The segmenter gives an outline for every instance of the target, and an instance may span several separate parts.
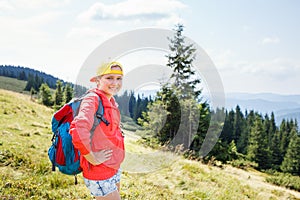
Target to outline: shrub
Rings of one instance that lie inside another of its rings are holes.
[[[300,177],[298,176],[294,176],[290,174],[286,173],[275,172],[274,174],[267,178],[266,179],[267,182],[280,186],[284,186],[284,187],[292,189],[298,191],[300,191]]]

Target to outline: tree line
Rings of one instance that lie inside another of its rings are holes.
[[[50,88],[55,89],[57,80],[59,80],[64,83],[64,81],[53,76],[40,71],[25,67],[20,66],[6,65],[0,65],[0,76],[10,77],[11,78],[15,78],[19,80],[23,80],[28,82],[24,90],[29,92],[32,88],[36,91],[38,91],[40,86],[43,84],[41,83],[47,83],[47,84]]]
[[[133,91],[126,91],[121,95],[114,96],[119,105],[119,108],[121,115],[124,115],[129,117],[133,119],[134,122],[138,123],[138,120],[143,117],[143,115],[142,117],[143,112],[147,112],[147,107],[150,102],[152,102],[152,100],[151,96],[147,97],[141,96],[140,94],[136,95]]]
[[[195,72],[192,68],[192,63],[195,57],[195,49],[192,44],[186,44],[184,36],[182,34],[184,25],[178,24],[174,30],[174,34],[173,38],[168,38],[170,42],[169,48],[171,53],[167,55],[168,61],[167,65],[174,71],[168,81],[161,83],[160,89],[153,100],[148,103],[147,110],[142,113],[142,117],[137,120],[145,129],[146,133],[144,138],[150,145],[154,138],[157,143],[163,146],[166,146],[172,150],[178,150],[179,146],[187,157],[207,161],[216,159],[225,163],[239,160],[244,163],[247,163],[260,170],[271,169],[290,173],[296,175],[300,175],[300,138],[298,128],[297,120],[283,120],[279,127],[276,126],[274,114],[264,116],[254,111],[245,111],[244,115],[238,106],[233,110],[228,111],[223,108],[212,110],[209,104],[202,100],[201,90],[198,89],[201,80],[195,77]]]
[[[222,110],[217,110],[216,115],[225,115],[225,119],[220,137],[214,148],[207,157],[209,158],[213,157],[220,161],[225,162],[236,160],[242,160],[252,162],[252,165],[258,169],[263,170],[271,169],[278,171],[287,172],[296,175],[300,175],[300,140],[297,121],[292,119],[288,120],[284,119],[279,126],[276,126],[274,113],[264,115],[254,111],[245,111],[245,114],[242,113],[238,105],[235,110],[226,111]]]
[[[56,84],[56,88],[54,92],[53,92],[47,84],[48,83],[42,83],[38,91],[39,91],[38,94],[40,102],[44,105],[49,106],[47,107],[52,107],[56,110],[57,110],[63,106],[64,104],[69,102],[74,96],[74,91],[73,87],[69,84],[68,83],[64,85],[63,84],[60,80],[57,80]]]
[[[67,103],[75,96],[77,97],[83,95],[87,90],[87,88],[78,86],[73,87],[68,83],[64,85],[60,80],[57,80],[56,84],[56,88],[53,92],[50,88],[46,83],[42,83],[39,89],[38,88],[38,93],[39,99],[42,104],[47,106],[52,107],[57,110],[61,107],[66,103]],[[139,95],[135,95],[135,93],[131,91],[132,92],[125,91],[122,95],[114,96],[119,105],[119,109],[122,115],[125,115],[131,118],[136,122],[138,122],[138,119],[142,117],[143,112],[147,111],[147,107],[148,103],[152,101],[150,96],[144,98]]]

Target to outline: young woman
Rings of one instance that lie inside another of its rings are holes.
[[[91,78],[90,81],[96,83],[97,87],[89,91],[94,94],[86,96],[82,102],[80,107],[78,116],[76,116],[71,125],[70,130],[72,137],[73,144],[81,152],[80,162],[83,172],[84,181],[93,196],[97,199],[105,199],[116,200],[120,199],[120,178],[121,174],[120,167],[125,155],[124,146],[124,140],[120,126],[120,113],[113,97],[122,87],[123,69],[120,63],[114,62],[101,65],[98,70],[96,76]],[[92,137],[91,136],[90,131],[94,122],[94,117],[98,107],[99,102],[97,94],[100,98],[104,107],[104,118],[109,122],[109,126],[102,122],[97,126]]]

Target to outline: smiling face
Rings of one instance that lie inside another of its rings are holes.
[[[122,85],[122,81],[123,75],[117,74],[106,74],[97,78],[97,85],[98,89],[99,89],[106,93],[107,97],[110,98],[114,95],[121,89]],[[116,67],[112,67],[112,70],[121,70],[118,66]]]

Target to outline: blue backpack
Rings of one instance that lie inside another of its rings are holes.
[[[52,171],[55,171],[55,168],[58,167],[59,171],[65,174],[70,175],[75,175],[75,184],[77,184],[77,180],[76,175],[82,171],[80,164],[80,154],[79,150],[75,148],[72,142],[72,138],[69,133],[70,125],[73,120],[78,114],[79,108],[81,103],[85,96],[90,95],[94,95],[92,91],[79,98],[74,99],[67,103],[54,114],[51,122],[53,135],[52,140],[52,144],[48,151],[48,156],[52,164]],[[94,123],[92,128],[90,132],[92,136],[96,128],[102,120],[108,127],[109,123],[104,117],[104,108],[100,97],[97,95],[99,101],[99,105],[94,119]]]

